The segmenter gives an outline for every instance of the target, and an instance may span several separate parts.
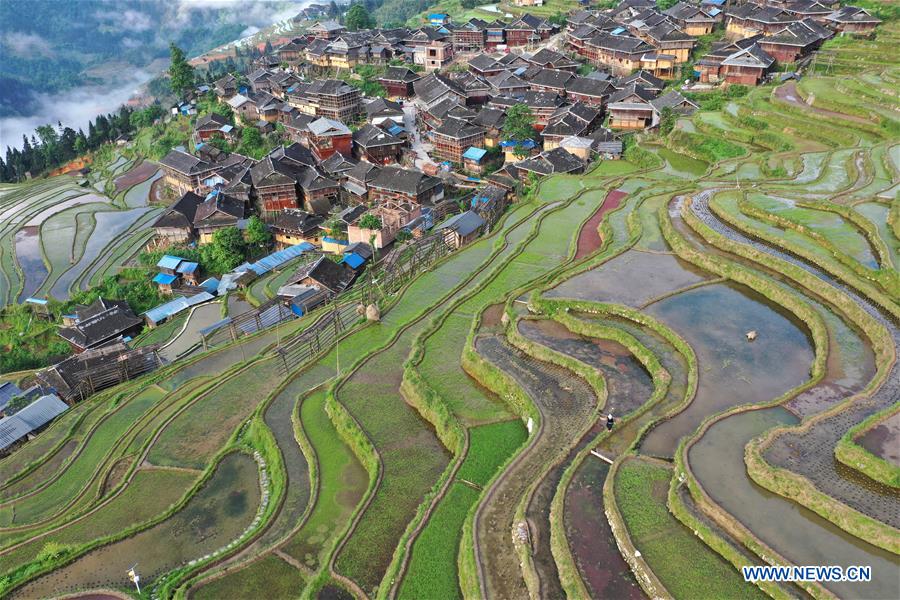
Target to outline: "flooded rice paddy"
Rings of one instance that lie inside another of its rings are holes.
[[[620,303],[638,307],[655,298],[681,288],[694,285],[709,278],[706,274],[671,254],[654,253],[630,250],[610,260],[599,267],[572,277],[546,293],[548,297],[563,298]]]
[[[873,581],[866,583],[830,583],[825,586],[840,597],[853,598],[897,598],[900,593],[900,580],[897,576],[900,558],[848,534],[804,507],[765,490],[750,480],[744,467],[744,447],[749,441],[775,426],[797,424],[797,418],[781,407],[735,414],[712,425],[688,453],[689,465],[700,483],[716,504],[735,517],[772,548],[794,564],[803,565],[868,565],[872,567]]]
[[[813,357],[813,349],[805,331],[798,326],[791,317],[745,287],[729,283],[718,283],[690,290],[667,298],[649,306],[646,310],[684,338],[696,352],[698,367],[698,390],[692,403],[681,413],[657,427],[647,435],[642,446],[642,451],[659,456],[671,456],[680,439],[694,430],[705,417],[732,406],[771,400],[808,380]],[[757,332],[757,339],[751,343],[745,333],[752,330]]]

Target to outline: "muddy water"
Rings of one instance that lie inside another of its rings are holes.
[[[640,362],[620,343],[610,340],[587,338],[571,332],[559,322],[548,319],[526,319],[519,322],[519,330],[521,334],[539,344],[581,361],[600,371],[606,380],[608,396],[606,405],[603,409],[604,413],[612,412],[621,417],[630,413],[640,407],[653,394],[653,386],[651,377]]]
[[[628,565],[620,554],[604,511],[603,488],[610,465],[590,454],[578,468],[568,487],[565,501],[564,518],[567,539],[582,578],[593,598],[637,599],[645,597]]]
[[[601,463],[602,471],[582,463],[566,495],[566,503],[576,503],[575,513],[565,512],[566,530],[580,573],[595,591],[595,596],[616,592],[615,597],[641,596],[629,570],[619,554],[604,514],[602,500],[602,486],[607,464],[588,456],[586,464]],[[635,411],[651,397],[653,392],[652,379],[637,359],[622,345],[613,341],[588,338],[572,333],[557,321],[525,319],[518,323],[520,333],[532,341],[579,360],[599,370],[606,380],[608,396],[604,412],[614,412],[621,417]],[[585,433],[564,459],[551,469],[538,487],[526,513],[529,519],[540,525],[536,529],[549,532],[548,508],[563,474],[578,453],[605,429],[605,421],[601,418]],[[585,387],[584,382],[568,377],[568,381]],[[623,565],[625,570],[614,570]]]
[[[684,338],[693,348],[697,357],[699,377],[697,394],[689,407],[676,416],[658,426],[647,435],[642,446],[642,451],[658,456],[671,456],[681,438],[694,430],[706,416],[736,405],[762,402],[773,399],[806,381],[814,357],[812,345],[806,334],[788,315],[766,303],[765,299],[745,287],[729,283],[717,283],[680,293],[649,306],[646,310]],[[747,341],[745,333],[754,329],[759,336],[752,342]]]
[[[744,447],[749,441],[775,426],[797,424],[797,418],[782,408],[775,408],[736,414],[713,425],[689,451],[688,458],[692,470],[710,497],[727,512],[735,516],[756,535],[791,562],[798,565],[868,565],[872,567],[872,581],[867,583],[830,583],[825,586],[841,598],[900,598],[900,558],[845,533],[829,522],[799,505],[767,491],[753,483],[746,474],[744,462]]]
[[[559,465],[569,453],[564,451],[595,414],[593,396],[583,380],[571,378],[568,371],[533,359],[512,348],[501,336],[485,335],[476,338],[475,346],[480,355],[513,378],[533,401],[543,415],[543,427],[533,442],[490,489],[476,516],[477,555],[484,568],[486,593],[493,598],[520,598],[528,596],[512,537],[516,507],[538,476],[542,481],[526,508],[534,563],[540,582],[542,597],[561,598],[563,594],[549,545],[549,501],[552,497],[553,481],[558,481],[558,468],[543,476],[548,465]]]
[[[895,413],[857,439],[857,443],[873,454],[890,462],[896,466],[900,467],[900,431],[900,413]]]
[[[703,281],[708,278],[703,272],[672,255],[630,250],[595,268],[580,274],[562,283],[545,294],[549,297],[559,297],[606,302],[624,303],[630,306],[638,307],[663,294]]]
[[[33,226],[26,226],[19,230],[14,237],[16,256],[17,261],[24,274],[24,286],[19,298],[21,302],[32,295],[49,274],[48,270],[43,260],[40,246],[39,227]]]
[[[292,416],[299,397],[308,390],[308,382],[302,378],[294,378],[281,392],[277,394],[265,412],[264,419],[272,431],[284,460],[287,477],[286,495],[278,515],[273,523],[262,536],[262,544],[268,544],[279,539],[299,523],[310,497],[310,487],[308,463],[295,437]]]
[[[145,587],[149,588],[157,577],[194,559],[199,558],[224,546],[241,535],[254,518],[260,499],[258,468],[256,462],[247,454],[233,453],[223,459],[210,480],[201,488],[182,510],[163,522],[131,537],[90,552],[69,565],[50,574],[19,590],[16,596],[23,598],[46,597],[84,589],[127,585],[125,573],[130,566],[137,562]]]

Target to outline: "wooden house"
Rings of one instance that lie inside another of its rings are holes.
[[[413,84],[421,78],[419,74],[406,67],[398,66],[390,66],[378,80],[378,81],[385,89],[389,97],[394,98],[410,98],[414,93]]]
[[[198,205],[194,217],[193,225],[198,234],[200,244],[211,243],[213,234],[218,230],[228,227],[235,227],[246,218],[246,210],[244,202],[227,195],[216,189],[208,195],[202,203]]]
[[[203,202],[203,198],[192,191],[188,191],[177,201],[166,209],[154,222],[152,226],[155,233],[155,241],[157,245],[164,246],[179,244],[186,244],[192,241],[196,235],[193,225],[194,217],[198,206]]]
[[[377,126],[371,124],[367,124],[353,133],[353,152],[356,157],[374,164],[383,165],[400,162],[406,142],[402,139],[393,135]]]
[[[457,119],[447,119],[440,127],[431,132],[432,141],[434,148],[432,155],[438,160],[448,161],[455,164],[463,164],[462,154],[470,147],[484,148],[484,130],[465,121]]]
[[[350,129],[341,122],[326,117],[321,117],[308,125],[307,143],[314,155],[319,161],[323,161],[336,152],[339,152],[347,156],[351,155],[353,151],[353,135]]]
[[[775,33],[758,39],[757,43],[760,48],[779,63],[786,64],[797,62],[819,48],[824,41],[833,35],[830,30],[810,19],[805,19],[794,23]]]
[[[661,12],[665,15],[686,34],[694,37],[711,34],[717,22],[716,17],[710,14],[710,9],[705,7],[689,3],[682,0],[673,6]]]
[[[322,234],[322,226],[325,221],[324,217],[306,212],[299,209],[287,209],[277,214],[272,225],[272,230],[277,248],[280,249],[306,242],[319,245]]]
[[[133,337],[139,333],[143,325],[143,320],[136,316],[129,306],[127,302],[120,300],[108,300],[100,298],[88,306],[83,306],[75,308],[75,318],[70,325],[62,327],[57,332],[72,348],[74,352],[78,353],[108,345],[127,337]]]
[[[390,201],[401,203],[407,202],[419,205],[427,204],[432,205],[443,199],[444,195],[444,188],[443,183],[439,178],[426,175],[420,171],[400,168],[395,166],[388,166],[383,168],[369,185],[369,201],[376,205]]]
[[[213,174],[216,170],[216,166],[196,156],[187,153],[181,150],[173,149],[161,159],[159,163],[162,170],[164,183],[176,194],[182,195],[188,192],[202,189],[202,182]]]
[[[649,102],[655,97],[654,93],[637,84],[631,84],[610,96],[607,107],[609,115],[609,127],[613,129],[640,130],[652,125],[654,110]]]
[[[871,15],[866,9],[852,6],[844,6],[825,17],[824,21],[838,33],[867,34],[872,32],[881,22],[881,20]]]
[[[266,156],[250,169],[250,175],[259,211],[265,220],[272,220],[275,214],[287,208],[298,208],[298,197],[296,187],[296,180],[297,166],[283,161],[275,160],[270,156]]]

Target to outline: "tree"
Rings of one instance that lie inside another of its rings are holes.
[[[270,41],[266,40],[264,48],[264,51],[266,55],[271,55],[274,51],[274,49]]]
[[[346,15],[345,23],[348,29],[352,31],[357,31],[361,29],[369,29],[374,25],[374,21],[363,3],[356,3],[351,6]]]
[[[664,107],[661,112],[659,128],[660,134],[664,136],[669,134],[674,128],[676,123],[677,117],[676,113],[672,109],[671,107]]]
[[[413,236],[411,232],[405,229],[401,229],[396,235],[395,240],[401,243],[405,242],[411,239]]]
[[[244,127],[241,136],[241,141],[238,148],[239,153],[259,160],[265,153],[265,143],[259,130],[254,127]]]
[[[368,213],[361,217],[359,223],[359,227],[363,229],[374,230],[379,230],[382,226],[382,222],[380,218],[372,214]]]
[[[211,243],[201,248],[202,255],[207,269],[220,274],[231,270],[243,262],[245,254],[246,243],[241,232],[235,227],[227,227],[218,230],[213,234]]]
[[[253,249],[260,248],[267,248],[272,239],[272,235],[265,223],[259,217],[254,215],[248,220],[246,231],[246,238],[247,242]]]
[[[507,141],[521,142],[516,146],[515,154],[520,157],[529,155],[529,151],[521,143],[529,140],[533,140],[535,133],[534,125],[536,120],[530,108],[525,103],[516,103],[507,110],[506,118],[502,127],[503,139]]]
[[[170,83],[172,90],[181,95],[193,88],[194,82],[194,68],[187,61],[183,50],[178,47],[174,43],[170,43],[170,66],[168,71],[170,78]]]

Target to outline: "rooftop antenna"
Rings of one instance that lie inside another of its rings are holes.
[[[127,572],[128,576],[134,584],[139,595],[142,593],[139,586],[140,577],[136,570],[137,563],[136,563],[130,567]]]

